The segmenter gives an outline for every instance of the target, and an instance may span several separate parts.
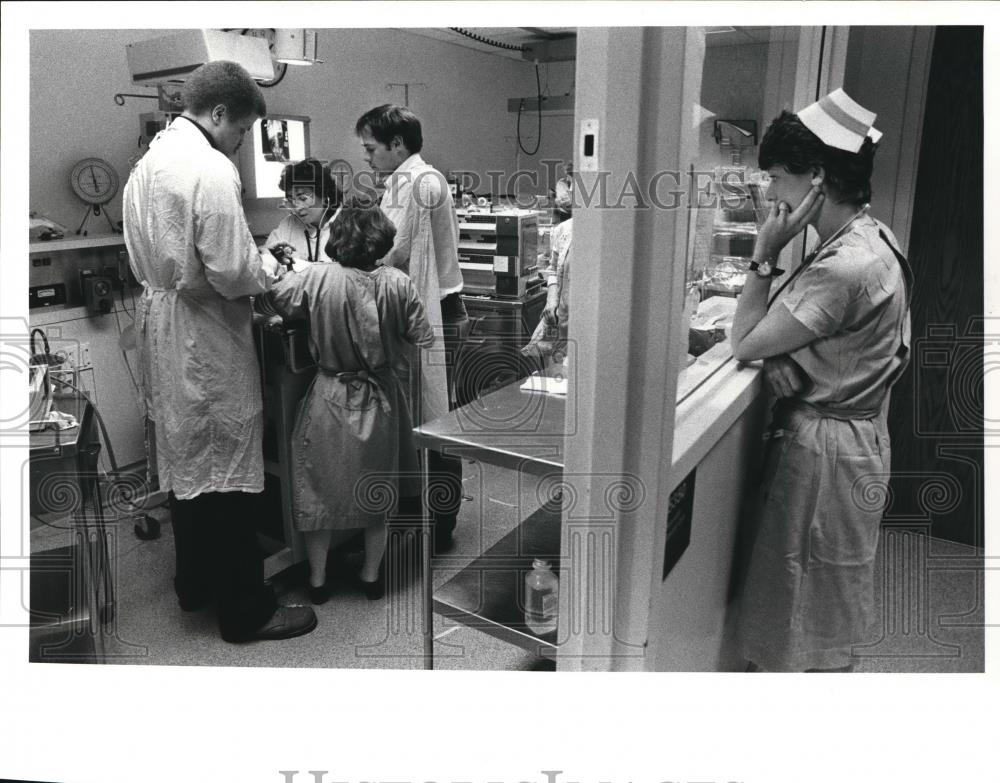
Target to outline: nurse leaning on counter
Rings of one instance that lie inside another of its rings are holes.
[[[795,114],[784,112],[770,126],[760,146],[759,165],[769,173],[771,209],[757,239],[751,271],[736,310],[732,335],[733,355],[741,361],[764,360],[764,374],[776,398],[767,446],[758,509],[758,526],[744,592],[741,621],[742,654],[758,668],[771,671],[850,671],[853,646],[865,640],[873,618],[874,566],[883,507],[866,501],[865,487],[883,486],[890,469],[890,447],[886,422],[890,389],[907,365],[910,334],[909,303],[913,276],[890,230],[867,214],[873,159],[880,133],[872,127],[875,117],[839,89]],[[776,267],[779,251],[809,224],[818,234],[819,244],[786,281]]]

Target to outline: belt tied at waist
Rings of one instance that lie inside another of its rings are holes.
[[[790,414],[801,414],[809,418],[818,419],[832,419],[840,421],[848,421],[871,420],[879,415],[881,409],[839,408],[792,398],[782,398],[775,403],[771,422],[761,438],[766,441],[772,438],[778,439],[784,435],[785,425],[789,420],[784,417]]]
[[[391,407],[388,397],[388,391],[389,385],[377,370],[370,371],[365,369],[350,371],[342,371],[320,365],[317,369],[321,375],[335,378],[343,384],[347,385],[357,382],[368,385],[385,413],[391,413]],[[384,368],[387,372],[389,368]]]
[[[776,403],[775,410],[787,409],[791,411],[800,412],[812,418],[828,418],[842,421],[869,420],[877,417],[881,409],[842,408],[790,398],[783,398]]]
[[[150,295],[154,293],[174,293],[181,297],[202,298],[216,298],[219,296],[213,289],[208,287],[200,288],[189,287],[179,288],[175,286],[167,287],[155,286],[146,281],[140,281],[144,294]]]
[[[385,385],[382,375],[388,371],[388,367],[380,368],[373,370],[368,370],[364,369],[349,371],[344,371],[319,365],[318,371],[325,375],[335,377],[345,383],[356,380],[378,384]]]
[[[161,294],[174,294],[180,298],[186,298],[206,301],[219,298],[212,288],[186,288],[180,289],[173,287],[168,288],[151,285],[148,281],[142,280],[141,284],[143,289],[136,307],[136,314],[137,326],[140,330],[145,328],[145,323],[154,295]]]

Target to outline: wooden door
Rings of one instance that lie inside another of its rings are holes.
[[[984,336],[998,331],[984,319],[983,282],[983,29],[979,27],[938,27],[935,35],[918,167],[908,256],[916,279],[912,303],[912,363],[893,391],[889,422],[893,448],[891,489],[892,499],[885,519],[907,519],[925,523],[933,536],[976,546],[983,546]]]

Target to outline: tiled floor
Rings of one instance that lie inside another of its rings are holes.
[[[877,616],[876,629],[872,641],[855,649],[857,672],[983,672],[985,664],[984,643],[985,600],[983,551],[931,537],[909,529],[884,526],[875,578]]]
[[[360,564],[360,553],[333,553],[328,575],[337,585],[329,602],[315,608],[320,623],[312,634],[288,640],[237,645],[225,644],[218,635],[212,608],[191,614],[180,611],[172,588],[173,566],[172,531],[166,509],[156,509],[151,513],[162,521],[160,537],[146,542],[136,537],[129,523],[116,528],[111,542],[118,602],[114,624],[106,649],[109,663],[128,664],[422,669],[423,665],[423,629],[419,575],[415,553],[411,549],[398,576],[398,588],[381,601],[369,601],[349,579]],[[472,499],[464,504],[453,551],[435,561],[435,585],[441,584],[538,507],[534,486],[521,481],[512,473],[473,463],[466,463],[464,474],[465,491]],[[435,669],[530,670],[547,667],[526,652],[435,615]],[[281,604],[309,604],[300,572],[285,572],[273,582]],[[33,532],[32,549],[46,549],[66,542],[66,525],[57,523]]]
[[[172,588],[173,550],[169,515],[162,509],[155,512],[163,522],[161,537],[150,541],[138,540],[128,523],[115,528],[112,559],[117,587],[117,609],[111,638],[107,646],[108,663],[129,664],[418,669],[423,667],[421,596],[415,563],[400,572],[400,586],[383,600],[371,603],[345,576],[358,563],[358,554],[340,554],[332,562],[340,565],[338,588],[328,603],[316,608],[319,624],[313,633],[291,640],[230,646],[219,638],[212,609],[188,614],[179,611]],[[884,530],[876,581],[877,631],[871,642],[857,648],[856,672],[983,672],[984,603],[982,554],[971,548],[934,539],[915,531],[888,527]],[[513,473],[477,463],[465,463],[465,489],[472,500],[464,504],[453,552],[436,562],[435,586],[498,540],[539,506],[535,485]],[[435,669],[496,670],[550,670],[552,666],[508,644],[435,615]],[[308,603],[302,582],[287,573],[274,582],[283,603]],[[32,549],[51,547],[67,534],[64,525],[34,532]]]

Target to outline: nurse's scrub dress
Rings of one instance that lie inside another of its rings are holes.
[[[768,672],[843,668],[851,663],[851,646],[865,640],[873,617],[874,565],[890,469],[890,446],[886,422],[890,388],[907,365],[910,330],[908,299],[913,277],[889,230],[866,214],[856,219],[849,230],[805,264],[773,306],[784,307],[817,336],[813,342],[789,354],[809,379],[798,397],[779,400],[775,406],[766,454],[757,529],[744,591],[740,633],[743,656]]]

